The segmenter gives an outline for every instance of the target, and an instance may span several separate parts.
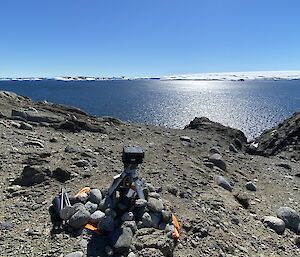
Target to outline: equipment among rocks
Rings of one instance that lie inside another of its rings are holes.
[[[144,183],[144,181],[138,177],[138,165],[143,162],[144,154],[144,150],[140,147],[123,147],[122,160],[124,164],[124,169],[122,173],[114,177],[114,180],[105,194],[96,188],[85,187],[69,199],[64,189],[61,192],[53,201],[54,208],[60,218],[69,226],[68,230],[81,231],[83,228],[99,235],[106,237],[108,241],[107,247],[113,254],[117,254],[121,253],[127,255],[130,249],[133,244],[140,244],[137,235],[144,229],[158,230],[164,242],[170,242],[159,251],[168,253],[164,256],[171,256],[175,246],[175,241],[180,237],[180,226],[174,214],[166,207],[157,190],[150,184]],[[152,242],[159,239],[153,238]],[[148,233],[146,237],[151,237]]]
[[[70,218],[74,213],[72,208],[71,207],[70,201],[67,193],[63,187],[61,190],[61,193],[53,199],[53,205],[55,213],[55,214],[63,220],[66,220]]]
[[[143,183],[138,177],[138,164],[142,164],[144,156],[144,150],[140,147],[124,147],[123,150],[122,159],[124,166],[124,171],[120,174],[114,177],[114,181],[108,190],[108,195],[107,199],[108,203],[108,207],[114,207],[116,203],[117,192],[119,195],[120,202],[125,204],[129,202],[128,201],[133,203],[133,201],[136,197],[136,196],[140,199],[146,199],[142,190]]]

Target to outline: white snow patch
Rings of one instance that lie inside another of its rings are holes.
[[[300,79],[300,71],[261,71],[257,72],[235,72],[213,73],[208,73],[186,74],[168,76],[161,77],[161,80],[208,80],[229,81],[252,80],[293,80]]]

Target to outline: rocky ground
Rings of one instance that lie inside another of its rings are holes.
[[[5,92],[0,92],[0,180],[1,189],[0,198],[0,256],[107,256],[104,249],[107,244],[106,238],[84,231],[76,235],[66,227],[58,228],[53,225],[49,211],[53,199],[63,186],[71,196],[81,188],[87,186],[104,190],[110,185],[114,176],[122,171],[121,151],[124,145],[139,145],[145,149],[145,161],[140,166],[140,176],[158,192],[166,207],[174,212],[182,226],[179,240],[173,244],[169,242],[163,231],[152,228],[142,228],[134,235],[128,256],[152,257],[161,256],[187,257],[204,256],[300,256],[299,217],[300,196],[299,191],[300,180],[299,147],[299,113],[272,131],[268,131],[250,145],[246,143],[246,139],[242,132],[212,122],[205,118],[197,118],[183,130],[171,129],[146,125],[125,123],[109,117],[100,118],[92,117],[77,109],[43,102],[33,102],[26,98]]]

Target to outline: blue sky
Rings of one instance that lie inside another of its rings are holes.
[[[100,76],[154,76],[187,73],[268,70],[300,70],[300,0],[87,0],[2,0],[0,6],[0,77],[52,76],[73,75]]]

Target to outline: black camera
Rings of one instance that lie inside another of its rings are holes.
[[[144,152],[143,148],[136,146],[128,146],[123,148],[122,159],[124,165],[135,164],[141,164],[143,161],[144,156]]]

